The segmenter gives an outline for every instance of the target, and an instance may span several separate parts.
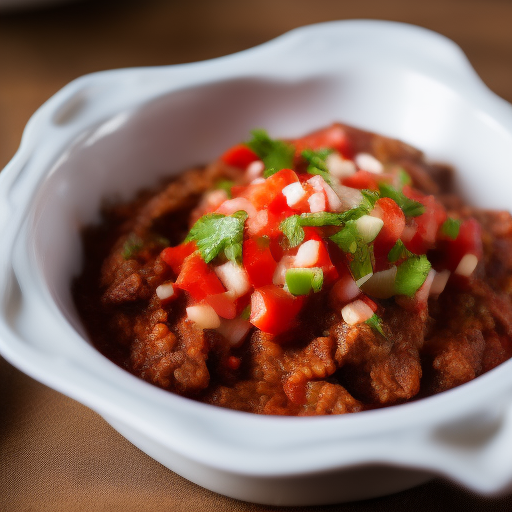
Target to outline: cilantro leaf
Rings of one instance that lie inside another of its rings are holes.
[[[425,206],[417,201],[412,200],[403,194],[403,192],[397,190],[389,184],[385,183],[380,183],[379,188],[381,197],[387,197],[393,199],[398,205],[402,210],[405,216],[411,217],[415,217],[421,215],[425,212]]]
[[[210,262],[222,252],[230,260],[237,262],[241,261],[244,224],[248,216],[245,211],[241,210],[229,216],[213,213],[207,214],[196,221],[186,238],[185,241],[195,241],[202,257],[206,263]]]
[[[384,332],[382,325],[382,319],[376,314],[372,314],[374,315],[364,322],[369,325],[372,329],[379,333],[379,334],[385,338],[387,338]]]
[[[420,256],[413,256],[405,260],[397,267],[397,271],[395,279],[395,293],[401,295],[406,295],[412,297],[423,284],[431,268],[431,265],[425,254]]]
[[[295,150],[294,146],[283,141],[271,139],[265,130],[261,129],[251,131],[252,138],[247,142],[247,146],[258,155],[265,165],[264,177],[268,177],[273,174],[284,168],[292,168]]]
[[[365,243],[362,239],[355,221],[351,220],[345,224],[344,228],[329,238],[334,242],[346,253],[348,261],[349,268],[356,283],[362,279],[373,274],[373,246]]]
[[[406,248],[403,242],[399,239],[395,244],[388,254],[388,260],[390,263],[394,263],[399,260],[416,256]]]
[[[447,218],[445,222],[441,225],[441,233],[455,241],[458,236],[461,223],[460,221],[452,218]]]
[[[320,175],[330,186],[332,183],[331,176],[325,162],[326,157],[334,150],[328,149],[323,149],[315,151],[307,149],[307,150],[302,151],[301,155],[306,161],[309,164],[307,170],[308,173],[314,175]]]

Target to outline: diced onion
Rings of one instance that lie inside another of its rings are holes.
[[[430,292],[429,292],[431,296],[438,296],[443,292],[446,285],[451,274],[449,270],[443,270],[435,273],[432,284],[430,288]]]
[[[321,192],[315,192],[308,198],[308,202],[310,207],[310,212],[313,213],[323,212],[326,211],[326,198],[323,191]]]
[[[247,166],[246,173],[247,180],[250,182],[258,178],[262,177],[263,172],[265,168],[263,161],[259,160],[257,160],[252,162]]]
[[[372,271],[371,273],[369,273],[356,280],[356,283],[358,287],[360,287],[365,283],[372,277],[373,273]]]
[[[306,182],[311,185],[316,192],[324,191],[326,196],[329,210],[334,211],[343,211],[343,204],[338,195],[328,183],[319,175],[315,175]]]
[[[221,323],[220,318],[213,308],[209,305],[203,304],[200,304],[192,306],[186,308],[187,318],[196,324],[199,328],[204,329],[215,329],[219,327]]]
[[[286,281],[285,276],[286,278],[286,271],[294,266],[294,262],[295,258],[289,255],[283,257],[278,263],[274,272],[273,277],[273,284],[279,286],[284,285]]]
[[[170,298],[174,296],[175,295],[175,291],[174,286],[172,282],[168,282],[160,285],[156,288],[156,293],[157,297],[161,300],[165,300]]]
[[[233,293],[236,298],[244,295],[249,291],[251,287],[247,272],[243,267],[231,261],[228,261],[214,268],[216,274],[227,290]]]
[[[231,320],[222,319],[220,325],[217,330],[229,343],[233,347],[239,347],[243,342],[248,333],[252,329],[252,324],[247,320],[240,318],[236,318]]]
[[[249,235],[252,236],[258,235],[268,224],[268,210],[264,209],[257,212],[255,216],[248,218],[246,224],[247,230]]]
[[[431,269],[424,282],[421,286],[417,291],[415,295],[415,299],[420,303],[426,303],[430,294],[431,287],[436,274],[435,270]]]
[[[476,255],[472,254],[466,254],[462,258],[454,272],[455,274],[460,275],[465,277],[469,277],[473,273],[478,263],[478,259]]]
[[[394,295],[394,286],[397,270],[397,266],[393,266],[386,270],[374,273],[362,286],[362,290],[368,295],[375,298],[382,299],[389,298]]]
[[[330,292],[330,296],[331,300],[345,304],[351,301],[360,295],[361,291],[354,280],[351,275],[346,275],[337,280]]]
[[[382,219],[380,218],[368,215],[363,215],[355,221],[357,229],[364,243],[368,243],[372,242],[377,236],[381,230],[384,223]]]
[[[257,213],[256,209],[248,199],[241,197],[236,197],[238,198],[230,199],[225,201],[217,208],[216,213],[227,215],[231,215],[236,212],[241,210],[246,211],[249,217],[253,217]]]
[[[282,191],[283,194],[286,198],[287,204],[291,207],[298,203],[306,194],[306,192],[302,186],[300,182],[294,182],[284,187]]]
[[[362,300],[358,299],[345,306],[341,311],[342,317],[345,322],[350,325],[356,325],[366,321],[372,317],[374,313],[371,307]]]
[[[319,240],[309,240],[301,244],[296,255],[294,259],[294,266],[298,268],[305,268],[315,266],[318,261],[319,256],[320,244]]]
[[[361,169],[372,173],[379,174],[383,173],[384,169],[383,164],[372,155],[367,153],[360,153],[355,156],[354,160],[357,166]]]
[[[356,172],[356,167],[353,161],[344,158],[337,153],[331,153],[326,157],[325,163],[331,175],[332,175],[340,179],[350,176]]]

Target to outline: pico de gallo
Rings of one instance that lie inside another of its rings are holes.
[[[294,327],[299,314],[308,307],[308,298],[314,293],[328,293],[333,307],[340,309],[343,320],[351,325],[367,322],[382,334],[375,299],[386,299],[396,296],[408,297],[407,308],[426,308],[428,296],[440,294],[451,275],[468,278],[482,257],[481,229],[475,218],[450,217],[434,196],[423,193],[413,187],[411,178],[403,168],[395,165],[387,167],[369,153],[351,154],[350,145],[339,125],[334,127],[294,141],[273,140],[264,130],[255,130],[248,141],[228,149],[221,157],[222,161],[245,174],[241,185],[224,181],[208,197],[201,214],[182,243],[162,250],[161,259],[172,268],[176,279],[163,284],[155,291],[162,300],[172,300],[181,292],[186,292],[191,304],[187,309],[188,318],[203,329],[225,329],[222,320],[238,319],[236,333],[238,337],[243,320],[248,333],[253,326],[266,333],[278,335]],[[430,250],[440,253],[434,268],[428,257]]]
[[[273,137],[263,129],[255,130],[207,166],[194,168],[162,185],[157,191],[143,191],[131,202],[107,207],[101,224],[84,231],[85,268],[74,284],[74,298],[93,343],[114,362],[159,387],[206,403],[254,413],[297,415],[341,414],[402,403],[461,385],[512,357],[512,218],[508,212],[488,212],[469,207],[454,193],[452,168],[427,161],[421,152],[404,143],[339,123],[293,140]]]

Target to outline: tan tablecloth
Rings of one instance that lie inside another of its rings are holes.
[[[259,44],[297,26],[334,19],[363,18],[389,19],[417,24],[443,33],[460,44],[488,86],[508,101],[512,101],[512,3],[508,0],[433,0],[427,2],[411,2],[407,0],[337,0],[261,0],[249,3],[232,0],[201,1],[183,0],[96,0],[43,10],[0,14],[0,168],[4,166],[15,152],[24,125],[35,109],[67,82],[83,74],[104,69],[131,66],[170,64],[211,58]],[[0,512],[39,511],[163,511],[216,510],[237,511],[282,510],[239,502],[202,489],[171,472],[135,448],[92,411],[23,375],[0,358]],[[480,498],[441,480],[435,480],[420,487],[389,497],[354,504],[300,509],[329,511],[408,510],[457,510],[512,511],[512,496],[490,499]]]

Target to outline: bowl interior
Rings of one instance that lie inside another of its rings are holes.
[[[133,196],[138,189],[157,184],[162,177],[214,159],[228,146],[248,138],[251,128],[266,128],[272,136],[294,137],[333,122],[339,121],[401,139],[425,151],[429,158],[444,161],[455,166],[458,172],[461,193],[474,205],[496,208],[509,208],[510,196],[504,182],[510,180],[508,172],[512,167],[512,135],[470,103],[461,92],[456,92],[435,79],[412,70],[374,65],[366,67],[362,64],[306,80],[289,82],[269,79],[243,78],[212,83],[163,95],[135,109],[124,111],[81,134],[48,172],[37,192],[28,223],[30,251],[47,287],[64,316],[80,333],[84,334],[71,298],[70,280],[80,272],[82,264],[80,232],[84,226],[98,221],[100,205],[104,199],[123,200]]]

